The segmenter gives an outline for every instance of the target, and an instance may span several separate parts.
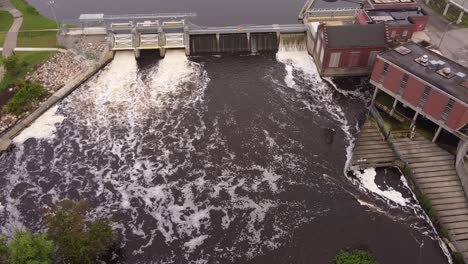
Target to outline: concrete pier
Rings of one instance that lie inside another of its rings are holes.
[[[407,138],[395,139],[395,143],[404,159],[408,161],[410,167],[413,172],[415,182],[423,193],[427,195],[436,211],[442,225],[448,230],[451,241],[455,246],[463,255],[466,260],[468,257],[468,201],[457,173],[455,165],[455,156],[441,148],[429,140],[419,135],[417,135],[413,141]]]

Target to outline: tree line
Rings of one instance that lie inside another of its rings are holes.
[[[58,209],[46,216],[48,230],[42,234],[35,234],[28,230],[18,230],[9,242],[4,237],[0,237],[0,264],[47,264],[58,263],[81,264],[88,264],[95,263],[107,255],[117,243],[117,238],[111,226],[111,221],[104,219],[99,219],[91,221],[86,220],[87,202],[83,201],[77,202],[66,200],[59,205]]]

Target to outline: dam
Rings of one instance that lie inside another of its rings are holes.
[[[140,50],[159,50],[161,57],[165,57],[166,49],[185,49],[186,56],[209,54],[227,54],[275,52],[279,50],[280,45],[289,49],[306,48],[305,40],[306,26],[302,24],[246,25],[222,27],[201,27],[189,22],[189,18],[194,17],[194,13],[119,15],[89,14],[82,14],[79,19],[81,28],[72,30],[63,27],[62,34],[81,34],[85,35],[92,34],[104,34],[108,37],[110,48],[115,51],[130,50],[135,52],[135,56],[139,58]]]

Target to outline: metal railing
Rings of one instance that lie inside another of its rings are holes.
[[[342,16],[356,16],[366,12],[362,9],[358,8],[351,7],[353,8],[315,8],[307,10],[306,15],[306,17],[330,17],[330,18]]]

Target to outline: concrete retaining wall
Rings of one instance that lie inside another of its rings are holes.
[[[101,59],[96,63],[86,70],[79,74],[71,80],[63,87],[56,92],[45,101],[41,106],[28,116],[20,121],[13,127],[3,134],[0,138],[0,153],[4,151],[8,150],[11,145],[14,138],[22,131],[26,128],[30,126],[33,122],[45,112],[57,103],[66,97],[77,88],[109,63],[113,59],[114,53],[111,51],[106,51],[103,55]]]

